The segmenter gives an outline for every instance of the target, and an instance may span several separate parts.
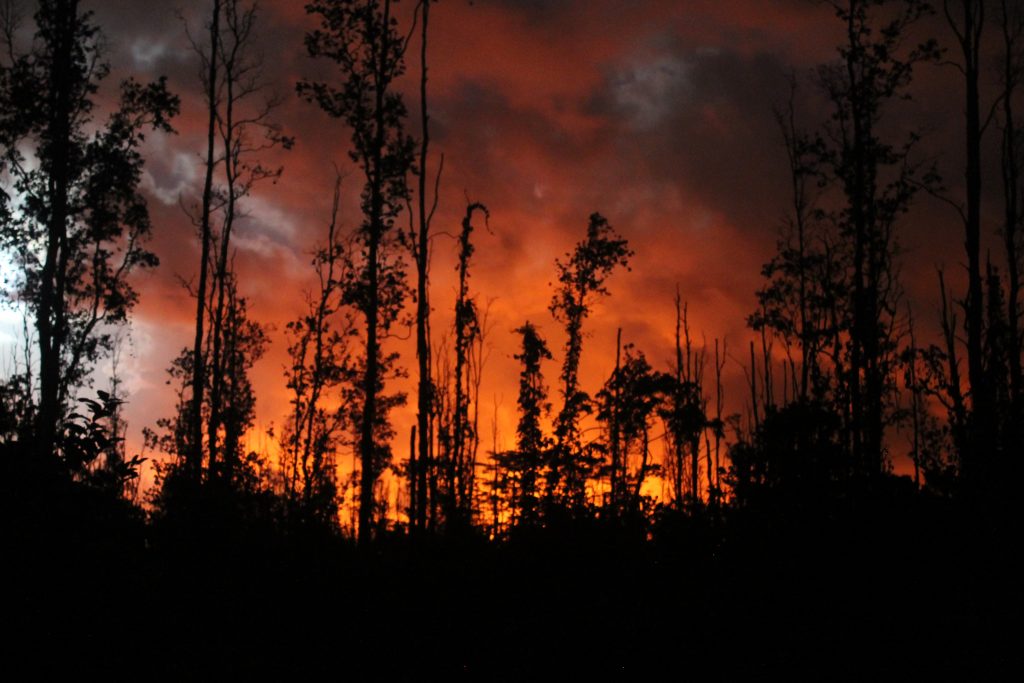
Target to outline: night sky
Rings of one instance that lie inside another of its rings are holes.
[[[825,120],[829,111],[814,87],[814,65],[834,59],[842,28],[826,3],[785,0],[442,0],[431,13],[430,88],[434,166],[443,152],[445,161],[435,232],[456,232],[468,198],[490,207],[490,229],[478,231],[470,285],[483,309],[489,301],[489,354],[481,395],[482,450],[489,450],[493,401],[498,401],[500,446],[513,444],[518,364],[514,329],[528,319],[539,325],[556,357],[544,368],[555,404],[563,333],[548,311],[555,261],[584,236],[588,214],[600,210],[636,251],[630,272],[616,272],[608,283],[612,296],[599,303],[588,323],[582,362],[583,389],[595,393],[612,369],[616,328],[659,369],[667,369],[673,350],[675,286],[689,304],[690,324],[698,339],[727,338],[732,357],[725,369],[727,413],[744,411],[743,366],[762,264],[772,256],[789,197],[786,160],[772,108],[786,103],[789,73],[800,79],[799,118],[808,129]],[[179,204],[194,204],[201,191],[206,112],[200,91],[198,59],[188,44],[183,19],[199,37],[208,7],[204,1],[131,2],[108,0],[89,3],[106,35],[114,75],[105,83],[107,96],[123,74],[147,80],[164,74],[183,102],[176,135],[149,138],[145,182],[154,224],[153,248],[162,266],[135,279],[141,300],[133,315],[130,357],[122,360],[129,393],[130,449],[138,449],[141,429],[172,413],[174,397],[165,370],[194,334],[195,303],[180,285],[197,274],[199,240]],[[325,237],[336,163],[346,175],[341,220],[348,230],[357,226],[361,174],[348,159],[349,131],[293,94],[300,78],[337,79],[332,63],[312,61],[305,53],[302,35],[315,25],[298,0],[263,0],[257,26],[268,86],[285,98],[275,117],[296,140],[294,149],[263,157],[286,170],[278,183],[259,186],[233,236],[240,287],[257,319],[274,327],[271,347],[254,372],[260,431],[286,415],[284,325],[303,309],[303,289],[311,286],[310,249]],[[955,211],[923,195],[898,228],[902,281],[919,323],[919,338],[930,339],[937,331],[936,265],[946,266],[956,292],[962,294],[962,229]],[[911,88],[915,101],[895,104],[886,113],[886,130],[901,134],[915,128],[923,134],[917,158],[935,160],[953,197],[961,196],[962,84],[957,70],[936,65],[919,68]],[[450,324],[455,295],[455,241],[442,235],[434,240],[432,304],[435,344]],[[986,139],[987,194],[984,234],[1001,265],[994,229],[1000,215],[995,133]],[[418,50],[412,50],[403,84],[411,115],[408,132],[418,136]],[[414,392],[414,334],[402,327],[393,343],[411,377],[393,385]],[[395,456],[404,460],[412,407],[392,415],[399,436]],[[951,37],[941,17],[932,17],[920,28],[949,46]],[[903,435],[890,434],[893,453],[905,450]],[[404,21],[414,3],[401,2]]]

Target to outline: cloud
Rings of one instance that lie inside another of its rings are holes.
[[[612,294],[588,321],[583,384],[592,392],[606,378],[617,327],[658,365],[670,356],[676,285],[690,302],[691,327],[709,338],[726,337],[734,348],[742,346],[762,264],[773,252],[777,227],[786,210],[785,161],[771,107],[787,95],[786,74],[833,57],[836,31],[827,8],[800,0],[645,0],[484,0],[437,3],[432,15],[430,87],[434,173],[445,158],[433,246],[432,301],[437,337],[450,325],[454,300],[454,241],[467,196],[491,209],[490,229],[479,228],[470,285],[482,302],[492,300],[493,348],[482,394],[504,397],[501,429],[507,442],[514,433],[517,341],[511,331],[528,319],[540,325],[553,350],[559,350],[563,334],[547,310],[555,262],[582,237],[589,213],[601,210],[636,250],[632,271],[616,273],[608,284]],[[286,100],[275,116],[297,140],[296,149],[263,160],[286,168],[278,184],[261,186],[245,203],[247,214],[235,233],[240,285],[254,315],[279,328],[267,357],[254,371],[262,423],[278,418],[288,406],[280,370],[285,362],[281,326],[297,315],[309,283],[308,250],[323,237],[329,215],[334,162],[346,173],[340,219],[346,231],[358,227],[362,172],[347,159],[350,130],[290,94],[300,78],[339,79],[335,64],[306,57],[302,35],[315,24],[296,1],[278,0],[263,5],[257,23],[267,80]],[[193,0],[170,4],[95,0],[98,21],[111,39],[115,76],[132,74],[142,80],[165,74],[183,102],[175,137],[153,136],[147,141],[144,183],[154,222],[153,248],[163,261],[160,269],[137,279],[135,394],[129,407],[134,432],[168,413],[173,402],[163,372],[180,349],[190,344],[195,304],[179,283],[195,279],[200,254],[194,228],[178,206],[179,195],[193,200],[199,189],[206,120],[195,58],[175,9],[179,7],[195,34],[204,24],[209,3]],[[955,265],[956,252],[920,236],[946,221],[934,210],[906,231],[915,295],[927,295],[931,264],[941,257]],[[418,136],[417,95],[418,54],[412,50],[402,87],[410,112],[408,133]],[[731,362],[726,371],[729,395],[742,397],[742,368]],[[926,101],[948,99],[948,81],[937,76]],[[397,341],[403,364],[412,367],[413,343]],[[411,422],[411,408],[394,415],[400,435]],[[828,114],[818,104],[805,111],[810,124]],[[557,372],[557,361],[545,368],[551,379]],[[414,3],[399,3],[400,12],[411,12]],[[938,122],[940,136],[950,129]]]

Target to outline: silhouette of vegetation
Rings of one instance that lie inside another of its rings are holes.
[[[564,261],[556,261],[558,284],[549,308],[556,320],[566,326],[567,340],[560,379],[563,404],[555,420],[555,443],[549,465],[545,490],[548,503],[578,509],[586,504],[586,481],[598,458],[581,442],[580,418],[591,411],[590,396],[579,387],[579,369],[583,339],[583,323],[589,314],[595,298],[609,294],[604,283],[616,266],[626,267],[632,254],[625,240],[620,237],[599,213],[590,215],[586,237]]]
[[[1019,117],[1024,15],[1012,2],[905,0],[836,0],[826,4],[841,38],[834,61],[814,69],[809,89],[795,73],[774,114],[782,136],[778,168],[790,190],[775,253],[765,263],[741,344],[701,334],[699,302],[675,287],[673,329],[640,350],[635,319],[624,315],[612,349],[592,360],[606,380],[589,394],[582,350],[600,302],[612,302],[609,278],[634,260],[630,242],[593,212],[583,239],[553,264],[549,311],[564,337],[558,350],[530,320],[513,330],[518,368],[514,448],[501,439],[504,398],[495,393],[488,441],[481,389],[491,347],[479,220],[491,229],[491,210],[468,200],[454,239],[454,305],[440,339],[431,339],[431,251],[444,157],[432,164],[431,146],[453,140],[450,121],[433,140],[427,88],[432,0],[310,0],[305,52],[333,69],[333,80],[301,80],[296,94],[344,125],[360,184],[355,222],[347,227],[343,171],[336,168],[329,219],[308,259],[309,289],[285,326],[287,411],[279,427],[257,429],[255,365],[269,350],[272,326],[244,292],[238,234],[247,207],[282,174],[258,159],[294,145],[272,116],[280,105],[258,55],[257,6],[236,0],[208,0],[202,38],[187,35],[199,64],[206,142],[191,221],[198,253],[195,340],[169,363],[173,411],[146,431],[144,453],[126,445],[123,327],[138,299],[130,276],[158,263],[144,245],[152,230],[143,190],[144,134],[169,132],[180,103],[163,82],[123,81],[118,99],[99,90],[108,74],[98,28],[76,0],[39,0],[30,31],[14,1],[0,9],[0,232],[6,301],[22,314],[22,336],[0,383],[0,549],[4,551],[12,670],[123,676],[127,670],[193,678],[262,676],[408,678],[410,672],[526,678],[541,668],[642,670],[682,656],[688,672],[722,678],[927,676],[1004,677],[1020,656],[1010,624],[1020,610],[1020,440],[1024,430],[1020,277],[1022,135]],[[918,155],[923,134],[896,114],[920,69],[944,56],[965,79],[963,199],[946,190],[935,163]],[[964,226],[965,281],[939,270],[934,316],[903,293],[899,231],[927,195],[955,209]],[[416,344],[416,415],[403,461],[393,412],[407,401],[396,380],[407,378],[396,341]],[[420,138],[407,132],[405,59],[419,48]],[[559,407],[553,409],[544,365],[557,362]],[[997,143],[1001,187],[986,182]],[[743,396],[724,396],[733,376],[747,379]],[[89,391],[109,358],[108,390]],[[951,52],[928,34],[948,27]],[[990,236],[1004,253],[983,254]],[[1003,191],[997,212],[987,192]],[[495,211],[494,232],[509,230]]]
[[[338,398],[330,393],[356,381],[349,345],[356,324],[352,315],[343,311],[343,288],[347,280],[345,245],[339,235],[338,215],[341,185],[340,176],[335,185],[332,213],[325,244],[313,254],[313,264],[317,277],[318,289],[308,295],[308,310],[305,315],[289,323],[288,328],[292,341],[289,350],[291,365],[285,372],[293,409],[281,438],[283,454],[281,473],[284,493],[301,522],[314,522],[330,527],[336,523],[338,499],[337,464],[338,451],[351,431],[351,405],[331,406]]]
[[[514,331],[522,337],[521,350],[515,357],[522,365],[517,402],[520,414],[517,429],[517,450],[500,455],[504,467],[511,473],[512,485],[509,493],[511,521],[531,527],[539,523],[541,488],[543,481],[544,466],[550,455],[551,442],[542,431],[541,419],[550,409],[542,372],[543,360],[551,360],[552,356],[545,342],[534,325],[527,321],[523,326]]]
[[[5,298],[26,307],[33,319],[38,370],[23,383],[34,393],[32,437],[44,453],[54,450],[75,391],[89,384],[89,370],[113,348],[113,328],[125,322],[138,297],[129,279],[135,271],[157,266],[158,258],[144,247],[152,226],[140,187],[144,162],[139,149],[147,130],[173,132],[169,121],[178,111],[179,100],[167,90],[164,79],[144,85],[129,79],[122,82],[116,106],[106,119],[97,121],[97,95],[111,68],[100,51],[100,35],[91,15],[74,0],[43,0],[34,15],[34,39],[26,52],[16,43],[17,16],[10,8],[5,14],[6,51],[0,72],[0,143],[3,153],[0,169],[5,175],[4,190],[0,195],[0,244],[18,271],[5,275]]]
[[[359,539],[364,544],[370,540],[376,517],[375,485],[390,460],[388,410],[403,398],[381,396],[387,371],[397,357],[384,353],[381,343],[402,311],[407,294],[404,266],[398,253],[395,220],[408,197],[407,176],[413,161],[414,141],[405,134],[403,126],[408,111],[394,83],[405,71],[404,57],[407,44],[396,30],[392,0],[374,0],[365,4],[340,0],[308,3],[306,12],[319,16],[321,27],[307,35],[306,46],[311,57],[322,57],[338,63],[342,81],[340,89],[322,82],[301,82],[298,93],[333,117],[341,119],[352,129],[352,159],[366,176],[362,204],[364,222],[359,233],[361,263],[347,289],[347,301],[360,310],[365,320],[365,353],[359,398],[362,409],[359,443],[360,471]]]

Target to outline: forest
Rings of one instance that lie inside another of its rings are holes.
[[[512,135],[495,112],[520,105],[457,77],[480,67],[453,55],[452,26],[479,34],[510,12],[551,43],[545,20],[589,27],[587,3],[427,0],[191,1],[167,30],[183,47],[173,58],[139,47],[111,0],[5,0],[0,7],[0,251],[4,327],[0,337],[0,543],[5,571],[3,669],[13,674],[90,673],[119,677],[281,675],[403,679],[425,674],[520,680],[527,676],[622,672],[732,679],[779,674],[801,678],[1000,677],[1021,666],[1018,484],[1023,476],[1024,5],[1015,0],[787,0],[725,3],[733,15],[799,17],[828,58],[801,70],[749,61],[772,74],[770,100],[750,97],[769,126],[733,164],[773,168],[765,193],[729,174],[731,211],[754,214],[761,240],[724,227],[684,228],[685,201],[642,230],[603,179],[645,176],[630,150],[610,153],[621,174],[558,178],[592,205],[566,224],[518,225],[503,199],[534,143],[557,155],[572,146],[537,121]],[[707,47],[678,73],[659,61],[640,107],[638,76],[605,76],[627,100],[592,97],[578,110],[553,109],[583,131],[607,111],[623,112],[623,131],[674,158],[707,152],[699,140],[651,133],[677,104],[660,79],[691,73],[688,95],[727,87],[700,81],[698,64],[717,64],[727,76],[748,63]],[[542,93],[573,78],[573,39],[566,35],[563,73],[522,76]],[[661,11],[709,15],[707,3],[648,0],[636,12]],[[480,122],[452,115],[452,92],[482,105]],[[291,222],[267,207],[291,191],[303,217]],[[482,146],[501,167],[481,173],[464,151]],[[710,107],[693,114],[702,125],[730,128]],[[556,190],[528,181],[538,207]],[[694,174],[718,177],[713,150]],[[764,216],[760,196],[770,193],[783,213]],[[727,304],[709,298],[756,281]],[[523,61],[493,69],[531,70],[524,37]],[[281,28],[294,15],[301,39]],[[129,47],[136,66],[113,61]]]

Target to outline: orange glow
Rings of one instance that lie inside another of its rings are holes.
[[[433,340],[437,344],[451,324],[455,293],[454,242],[442,233],[454,233],[468,197],[490,207],[490,230],[478,230],[469,286],[489,315],[489,354],[481,391],[481,450],[490,449],[491,415],[497,413],[498,448],[513,446],[516,421],[516,327],[528,320],[539,326],[556,358],[544,368],[555,409],[563,332],[548,312],[555,261],[583,235],[589,213],[601,211],[637,252],[630,271],[612,275],[609,298],[599,302],[588,321],[581,371],[583,388],[594,394],[612,370],[616,329],[645,353],[656,369],[667,369],[672,355],[675,287],[689,304],[691,330],[712,353],[714,338],[728,340],[730,349],[744,349],[751,336],[744,319],[755,308],[761,265],[771,256],[788,201],[785,161],[771,107],[783,101],[786,74],[834,57],[837,28],[827,7],[754,0],[620,3],[606,2],[440,2],[432,16],[430,87],[434,173],[441,153],[445,158],[432,267]],[[350,229],[358,224],[359,171],[347,159],[348,131],[291,94],[301,77],[330,78],[330,67],[306,58],[301,38],[312,25],[299,2],[267,0],[260,19],[268,82],[285,97],[277,117],[298,140],[294,151],[269,154],[263,162],[286,167],[280,183],[259,188],[236,232],[238,281],[254,315],[271,329],[272,344],[254,372],[259,421],[250,442],[274,452],[263,433],[288,413],[283,326],[301,310],[303,291],[312,283],[308,252],[323,237],[330,210],[333,163],[345,171],[341,222]],[[137,283],[141,294],[132,332],[133,356],[124,362],[129,391],[129,448],[139,450],[142,430],[174,410],[165,370],[189,340],[194,305],[180,284],[194,277],[199,252],[193,230],[179,206],[197,197],[204,116],[195,59],[170,6],[131,6],[97,2],[98,21],[115,37],[112,60],[118,73],[134,72],[141,78],[167,73],[183,104],[176,137],[149,140],[147,174],[160,268]],[[957,221],[922,201],[902,233],[908,296],[918,302],[921,329],[932,325],[933,263],[957,263]],[[726,414],[744,413],[747,393],[741,358],[730,358],[724,372]],[[415,401],[393,414],[396,458],[405,460]],[[411,55],[405,82],[412,134],[416,134],[418,53]],[[414,376],[414,343],[411,332],[399,329],[391,343]],[[415,397],[415,376],[389,386]],[[926,73],[921,77],[923,97],[941,96]],[[187,6],[184,13],[197,27],[203,3]],[[898,456],[897,472],[910,467]]]

